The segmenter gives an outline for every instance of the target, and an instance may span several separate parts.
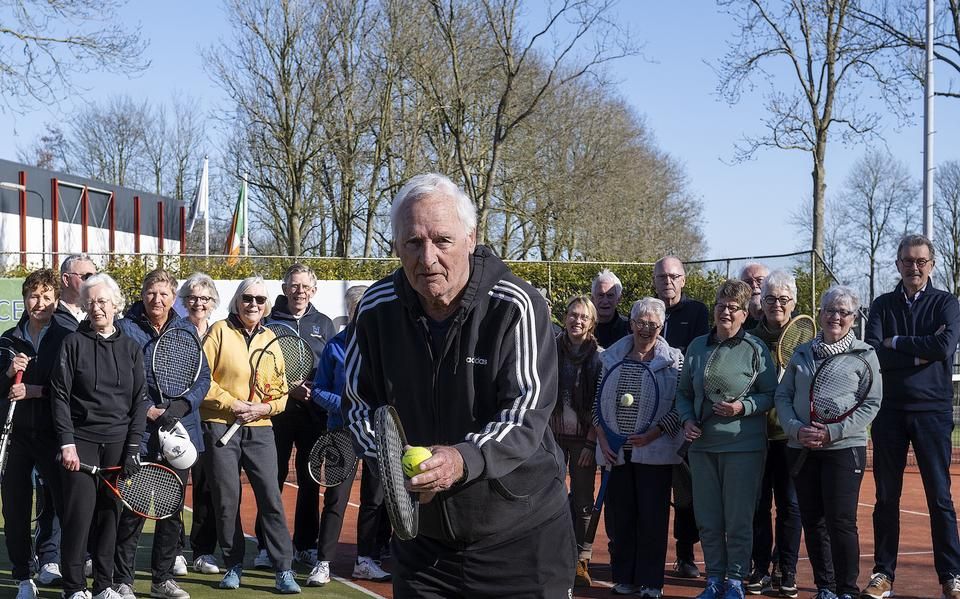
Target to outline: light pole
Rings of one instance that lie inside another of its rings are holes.
[[[45,216],[45,198],[38,192],[28,188],[24,185],[4,181],[0,181],[0,189],[4,189],[14,191],[22,191],[28,193],[33,194],[39,198],[41,209],[41,241],[42,251],[41,253],[42,267],[46,267],[46,236],[45,231],[46,227]]]

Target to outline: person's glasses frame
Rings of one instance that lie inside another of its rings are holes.
[[[639,320],[635,319],[630,319],[636,327],[641,330],[646,330],[653,331],[657,330],[663,326],[662,324]]]
[[[779,296],[767,295],[763,297],[763,301],[767,306],[772,306],[778,303],[781,306],[785,306],[794,300],[794,298],[787,296]]]
[[[242,294],[241,299],[244,303],[251,304],[255,303],[258,305],[263,305],[267,302],[267,297],[262,295]]]
[[[207,296],[189,295],[185,297],[187,303],[191,304],[198,303],[206,305],[214,298]]]
[[[734,314],[739,311],[745,311],[744,307],[737,304],[716,303],[714,306],[714,309],[721,313],[728,311]]]
[[[911,268],[915,266],[919,269],[923,269],[929,264],[934,262],[934,259],[921,258],[915,259],[908,259],[898,258],[898,262],[902,265]]]

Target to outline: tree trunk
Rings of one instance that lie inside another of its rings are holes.
[[[817,143],[813,153],[814,165],[812,173],[813,183],[813,251],[823,257],[825,244],[824,238],[825,200],[826,183],[825,178],[825,165],[824,161],[826,148],[826,131],[823,131],[818,137]]]

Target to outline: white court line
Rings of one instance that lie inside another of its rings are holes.
[[[926,517],[929,517],[929,514],[922,512],[915,511],[903,509],[898,510],[902,513]],[[864,507],[869,507],[871,508],[876,507],[872,504],[870,504],[859,502],[858,505]]]
[[[295,489],[299,489],[299,486],[297,484],[285,481],[284,484],[285,486],[289,486]],[[359,504],[356,504],[348,501],[348,506],[354,507],[359,509]],[[324,493],[320,491],[320,496],[323,497]]]

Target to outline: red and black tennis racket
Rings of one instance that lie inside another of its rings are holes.
[[[841,422],[857,410],[866,399],[873,383],[873,374],[868,363],[858,354],[842,353],[827,358],[816,368],[810,388],[810,421],[825,424]],[[796,477],[800,472],[811,449],[804,446],[790,470],[791,476]]]
[[[704,368],[703,379],[704,394],[697,426],[702,430],[704,424],[714,415],[713,408],[718,403],[736,401],[745,397],[753,385],[762,367],[762,359],[759,347],[742,337],[731,337],[720,343],[710,355]],[[686,440],[677,451],[678,456],[685,457],[692,443]]]
[[[14,401],[10,403],[2,431],[0,431],[0,480],[2,480],[7,461],[9,445],[13,429],[13,419],[16,407],[19,402]],[[8,339],[0,339],[0,352],[8,355],[11,362],[17,353],[13,348],[13,343]],[[16,371],[13,384],[18,385],[22,383],[23,371]]]
[[[323,433],[312,447],[309,457],[309,472],[312,479],[322,487],[334,487],[344,482],[355,473],[358,460],[352,441],[350,433],[344,428],[337,428]]]
[[[627,442],[630,435],[646,432],[655,422],[660,403],[660,391],[654,374],[645,363],[630,359],[624,359],[602,374],[595,401],[600,423],[611,451],[618,453]],[[608,463],[604,468],[599,490],[585,537],[585,542],[592,542],[596,535],[612,465]]]
[[[139,471],[130,477],[122,474],[123,466],[117,466],[102,468],[81,463],[80,470],[98,478],[123,504],[127,508],[138,516],[154,520],[161,520],[179,513],[183,505],[185,493],[183,483],[173,470],[163,465],[150,462],[142,463]]]

